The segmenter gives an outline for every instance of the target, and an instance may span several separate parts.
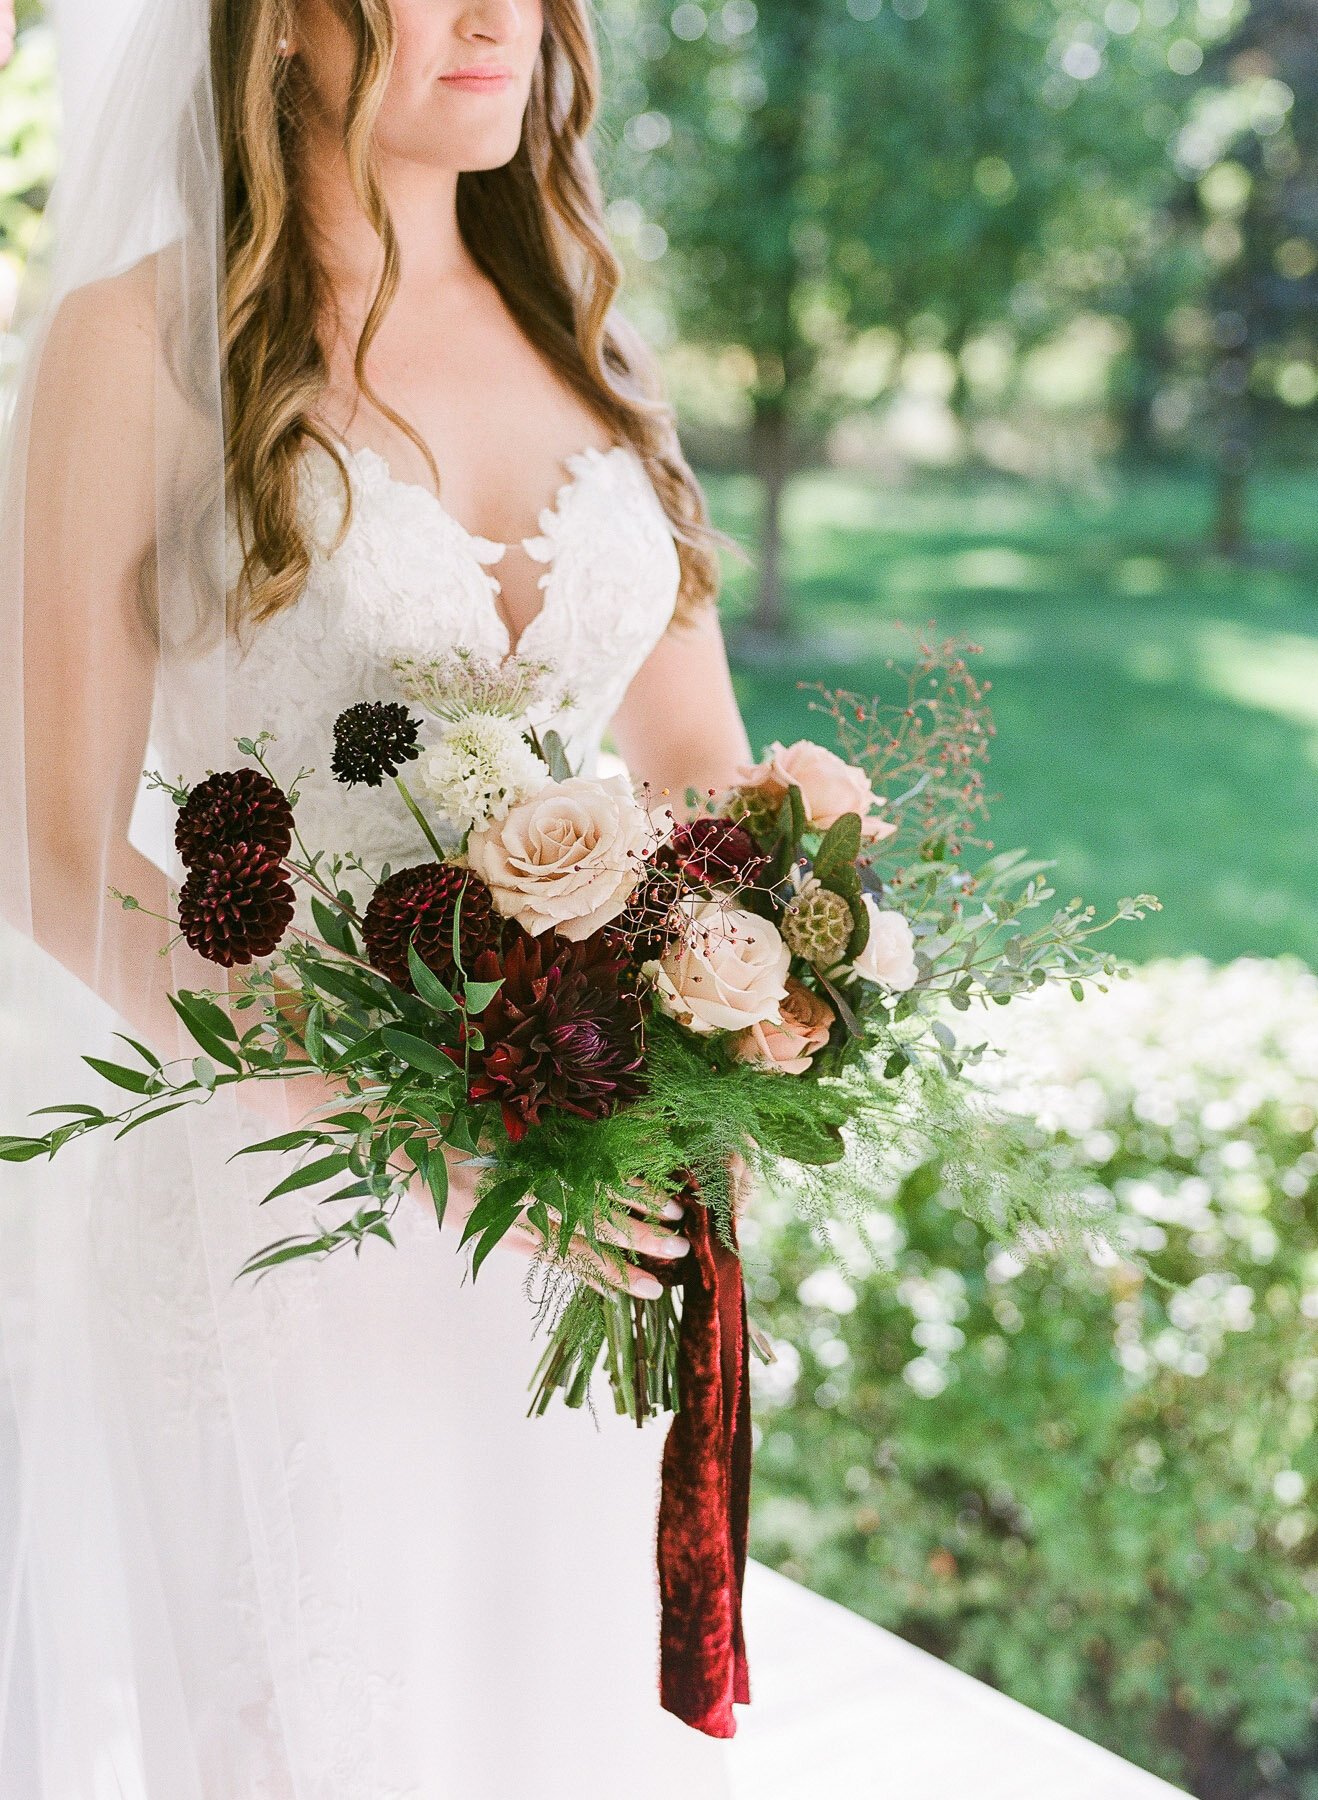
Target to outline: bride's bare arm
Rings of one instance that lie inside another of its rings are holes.
[[[751,760],[749,742],[733,690],[724,641],[717,615],[712,610],[695,628],[669,630],[635,677],[613,722],[614,739],[635,780],[648,782],[654,792],[664,793],[680,815],[686,788],[693,787],[702,795],[728,787],[738,766]]]
[[[151,1039],[173,1043],[173,1020],[166,1003],[168,926],[146,915],[171,911],[165,875],[128,843],[129,822],[145,756],[155,674],[156,650],[138,593],[142,562],[154,544],[153,331],[149,294],[141,277],[129,276],[78,291],[61,306],[44,349],[34,397],[25,500],[23,666],[24,742],[33,935],[56,957]],[[106,898],[110,887],[135,896],[148,911],[127,913]]]

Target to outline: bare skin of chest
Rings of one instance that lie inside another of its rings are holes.
[[[479,275],[464,273],[410,289],[405,282],[370,352],[366,369],[375,391],[404,415],[433,453],[440,476],[440,496],[448,513],[471,533],[508,546],[493,572],[502,586],[497,603],[514,642],[539,610],[543,598],[538,582],[545,568],[527,554],[520,540],[538,533],[540,511],[553,503],[566,476],[565,458],[587,447],[609,448],[609,431],[528,342],[492,285]],[[355,446],[370,446],[386,458],[395,477],[434,489],[433,478],[416,446],[366,401],[352,402],[351,345],[356,343],[359,321],[346,317],[331,350],[331,389],[324,408],[335,429]]]

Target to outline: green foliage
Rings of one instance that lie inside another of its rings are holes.
[[[1117,956],[1297,954],[1318,963],[1318,834],[1299,825],[1313,815],[1313,739],[1318,717],[1318,517],[1310,475],[1274,473],[1258,485],[1257,528],[1294,549],[1276,563],[1230,564],[1199,550],[1212,512],[1212,484],[1197,474],[1112,469],[1091,493],[1073,495],[1000,477],[939,476],[893,487],[838,472],[800,478],[788,507],[792,639],[779,656],[741,660],[734,676],[753,743],[821,733],[807,681],[900,699],[906,687],[888,665],[910,649],[903,623],[938,616],[941,628],[984,645],[975,674],[988,682],[997,729],[990,772],[991,818],[972,832],[1056,861],[1054,881],[1063,898],[1079,892],[1102,908],[1147,885],[1165,909],[1135,930],[1118,926],[1110,942]],[[743,481],[716,477],[710,484],[717,523],[743,537],[750,531],[755,499]],[[750,609],[749,581],[731,568],[727,609],[734,630]]]
[[[16,273],[31,250],[54,176],[56,161],[56,115],[54,43],[49,29],[23,29],[10,67],[0,74],[0,257],[6,257]],[[32,8],[20,9],[20,29]]]
[[[1318,1627],[1314,1320],[1318,1315],[1318,981],[1295,964],[1240,963],[1220,972],[1193,963],[1157,965],[1079,1010],[1059,991],[989,1020],[1008,1055],[983,1071],[1000,1100],[1039,1120],[1059,1173],[1108,1208],[1105,1249],[1055,1265],[997,1253],[970,1224],[947,1179],[948,1155],[912,1157],[877,1196],[871,1232],[833,1233],[840,1263],[821,1267],[818,1242],[785,1200],[771,1208],[747,1254],[756,1316],[774,1332],[782,1359],[760,1381],[756,1552],[1029,1703],[1202,1794],[1308,1800],[1318,1793],[1318,1731],[1310,1709]]]

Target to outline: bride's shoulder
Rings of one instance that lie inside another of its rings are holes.
[[[43,363],[54,357],[83,365],[96,359],[103,375],[112,377],[122,369],[139,373],[154,355],[159,303],[158,257],[151,256],[119,273],[75,287],[58,302],[51,319]]]
[[[153,258],[123,272],[73,289],[54,307],[38,356],[32,395],[31,430],[31,470],[38,486],[57,490],[71,482],[84,494],[113,495],[122,510],[145,521],[150,506],[154,464],[158,369],[156,275]]]

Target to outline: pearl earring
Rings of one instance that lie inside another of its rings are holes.
[[[287,37],[281,37],[278,43],[278,50],[281,55],[287,55],[289,46]]]

